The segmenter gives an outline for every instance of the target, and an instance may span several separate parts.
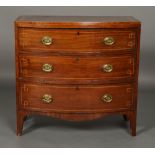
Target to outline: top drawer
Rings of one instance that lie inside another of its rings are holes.
[[[64,52],[62,51],[71,52],[83,52],[104,51],[108,52],[110,50],[115,50],[113,51],[122,50],[131,50],[135,49],[136,45],[136,32],[132,30],[102,29],[43,29],[23,28],[19,28],[18,35],[19,38],[18,43],[20,51],[35,51],[37,52],[42,51],[40,52],[47,51],[57,51]]]

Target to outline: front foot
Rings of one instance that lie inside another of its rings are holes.
[[[17,118],[16,130],[16,134],[17,136],[21,136],[22,134],[23,127],[24,121],[25,121],[27,116],[26,112],[20,111],[18,111],[17,113],[17,117],[16,120]]]
[[[136,136],[136,111],[131,111],[130,114],[129,118],[130,122],[130,126],[131,134],[132,136]]]

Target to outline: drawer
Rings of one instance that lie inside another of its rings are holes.
[[[130,108],[133,104],[133,87],[130,85],[112,85],[108,86],[98,85],[94,86],[84,85],[75,86],[73,85],[69,86],[65,85],[40,85],[25,83],[26,84],[21,84],[20,91],[21,92],[20,97],[21,102],[20,103],[21,108],[30,108],[36,110],[47,110],[45,111],[51,110],[63,112],[64,111],[77,111],[79,110],[80,112],[87,111],[97,111],[112,110],[114,113],[114,110],[118,110]]]
[[[111,79],[117,80],[120,79],[130,78],[134,76],[134,57],[130,56],[124,56],[114,57],[106,56],[108,57],[100,56],[95,56],[97,57],[89,56],[85,57],[67,56],[60,56],[62,57],[56,56],[20,56],[20,77],[25,77],[25,78],[29,77],[34,78],[45,78],[49,80],[67,79],[72,80],[80,80],[80,78],[83,82],[84,80],[89,79],[106,80],[107,81]]]
[[[39,51],[43,52],[48,51],[57,51],[61,52],[65,51],[72,52],[84,52],[99,51],[103,51],[108,52],[108,50],[128,50],[132,49],[133,50],[136,46],[136,33],[132,30],[124,30],[102,29],[90,29],[92,30],[84,29],[38,29],[24,28],[20,28],[18,33],[19,37],[19,43],[18,41],[20,51],[34,51],[38,52]]]

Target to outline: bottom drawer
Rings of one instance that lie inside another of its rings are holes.
[[[134,90],[132,85],[112,85],[108,86],[98,85],[93,86],[85,85],[74,86],[56,85],[49,85],[25,84],[25,83],[20,86],[21,90],[20,97],[20,108],[25,108],[36,110],[47,111],[64,112],[68,111],[73,112],[90,112],[94,111],[99,112],[97,111],[121,110],[130,108],[133,103],[133,90]]]

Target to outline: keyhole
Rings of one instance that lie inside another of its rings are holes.
[[[79,86],[75,86],[77,87],[74,89],[79,90]]]
[[[76,57],[75,61],[76,60],[77,63],[80,59],[79,58],[79,57]]]

